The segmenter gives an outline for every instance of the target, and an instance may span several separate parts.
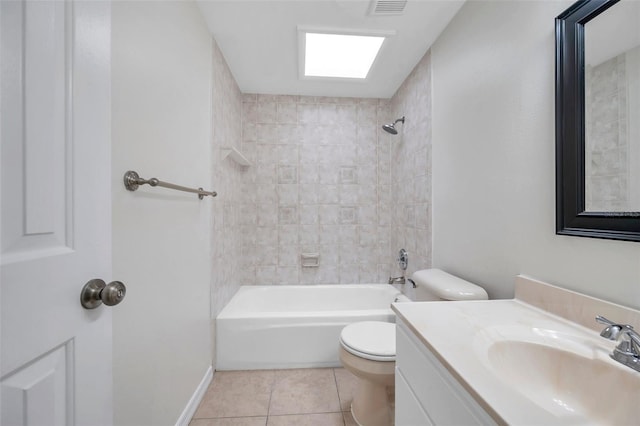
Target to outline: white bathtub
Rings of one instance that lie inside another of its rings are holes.
[[[339,335],[343,327],[355,321],[374,320],[395,322],[395,317],[389,306],[395,301],[409,301],[395,287],[385,284],[347,284],[339,285],[242,286],[216,318],[216,370],[274,369],[324,367],[340,366],[338,355]]]

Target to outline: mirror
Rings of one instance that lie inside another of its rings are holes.
[[[632,0],[588,0],[575,3],[556,19],[556,230],[558,234],[635,241],[640,240],[640,2]]]
[[[608,9],[585,24],[585,192],[586,211],[640,212],[640,1],[623,0],[614,7]]]

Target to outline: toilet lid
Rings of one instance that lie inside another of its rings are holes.
[[[394,323],[390,323],[377,321],[365,321],[351,324],[345,327],[341,332],[340,341],[345,350],[357,356],[367,359],[378,361],[394,361],[396,353],[396,344],[395,340],[396,332]]]

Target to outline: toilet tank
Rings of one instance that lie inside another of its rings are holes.
[[[438,269],[427,269],[417,271],[411,276],[416,285],[415,293],[416,297],[416,301],[441,301],[484,300],[488,300],[488,294],[482,287]]]

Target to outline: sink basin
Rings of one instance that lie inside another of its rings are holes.
[[[547,412],[567,424],[603,423],[610,424],[635,424],[638,420],[637,408],[640,401],[640,374],[610,359],[608,355],[610,348],[587,334],[583,336],[559,333],[549,330],[529,329],[517,331],[485,334],[482,345],[475,345],[483,362],[496,376],[510,387]]]

